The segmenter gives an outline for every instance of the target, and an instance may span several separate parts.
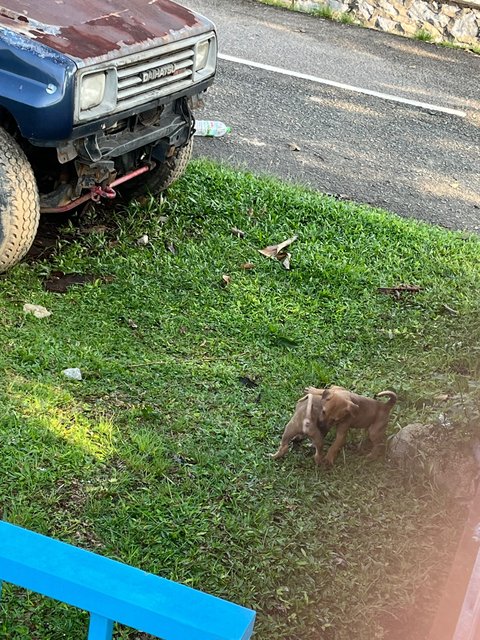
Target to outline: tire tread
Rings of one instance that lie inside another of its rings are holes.
[[[40,215],[39,197],[35,177],[30,164],[23,151],[15,141],[4,129],[0,127],[0,189],[4,191],[6,206],[2,207],[0,198],[0,221],[3,231],[0,241],[0,272],[4,271],[18,262],[26,255],[34,240],[38,227]]]
[[[173,156],[153,169],[151,173],[147,173],[145,177],[125,183],[125,186],[122,192],[128,197],[133,199],[145,195],[148,191],[155,195],[165,190],[183,175],[187,167],[192,155],[193,145],[193,136],[185,146],[180,148]]]

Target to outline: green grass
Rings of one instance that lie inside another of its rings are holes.
[[[296,4],[294,0],[260,0],[261,3],[271,6],[279,7],[304,13],[323,19],[332,20],[350,25],[357,24],[358,22],[350,12],[339,12],[335,11],[328,5],[322,5],[316,8],[308,9]]]
[[[338,13],[337,14],[337,18],[342,24],[353,25],[357,24],[358,22],[352,13],[348,12],[340,12]]]
[[[470,51],[475,54],[480,55],[480,46],[471,45],[463,44],[458,43],[449,41],[443,41],[435,43],[447,48],[465,50]]]
[[[426,30],[420,29],[413,35],[414,39],[425,42],[432,42],[433,38],[432,34]]]
[[[334,12],[330,6],[328,5],[324,5],[311,10],[312,11],[308,12],[317,17],[330,20],[334,19]]]
[[[162,204],[153,199],[104,216],[105,232],[85,233],[97,220],[86,219],[63,230],[61,243],[51,261],[20,265],[0,279],[0,370],[4,376],[0,392],[1,510],[5,519],[99,552],[258,610],[257,639],[347,640],[355,627],[355,640],[387,639],[411,610],[421,587],[437,584],[445,572],[461,518],[457,509],[423,483],[412,485],[385,463],[368,464],[354,451],[354,437],[331,474],[315,468],[308,446],[302,445],[279,464],[269,458],[305,384],[340,383],[367,395],[391,387],[400,395],[391,424],[393,430],[413,420],[428,420],[444,410],[431,401],[436,394],[462,392],[478,374],[480,275],[480,243],[476,237],[449,232],[266,179],[236,173],[205,162],[195,162]],[[0,638],[55,640],[84,636],[86,615],[6,585],[0,625]],[[53,269],[97,275],[99,280],[61,295],[44,291],[41,280]],[[256,251],[295,235],[291,272]],[[399,283],[419,284],[423,291],[399,301],[377,292],[377,287]],[[40,321],[22,312],[24,302],[43,304],[53,316]],[[60,371],[77,365],[85,373],[83,382],[68,381]],[[435,600],[429,590],[422,598],[422,617],[427,619]],[[151,244],[139,248],[135,239],[147,232]],[[254,379],[259,387],[249,389],[239,379]],[[232,226],[245,231],[244,239],[232,235]],[[121,629],[119,638],[139,637]],[[230,275],[230,284],[222,286],[222,275]]]

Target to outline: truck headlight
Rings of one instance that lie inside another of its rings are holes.
[[[196,63],[195,65],[196,71],[201,71],[206,67],[208,60],[210,48],[210,40],[206,40],[201,42],[197,45],[196,54]]]
[[[216,66],[217,53],[216,46],[216,40],[215,36],[212,36],[207,39],[202,40],[196,44],[195,51],[195,64],[194,69],[196,74],[200,77],[206,77],[214,73]]]
[[[79,103],[80,111],[86,111],[95,107],[101,104],[105,96],[106,78],[105,72],[87,74],[82,77],[81,84],[79,91],[80,97]]]
[[[79,122],[100,117],[111,112],[115,109],[117,100],[117,73],[114,67],[98,70],[82,71],[77,75],[76,82],[75,121]]]

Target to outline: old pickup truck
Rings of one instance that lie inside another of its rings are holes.
[[[24,258],[34,240],[41,212],[64,212],[90,200],[115,197],[117,186],[127,198],[148,191],[155,193],[163,190],[182,174],[191,155],[194,126],[193,109],[201,103],[204,92],[213,81],[217,59],[217,43],[214,25],[203,17],[169,0],[0,0],[0,273]]]

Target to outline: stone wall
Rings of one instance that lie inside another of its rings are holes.
[[[392,32],[407,36],[415,36],[421,32],[430,34],[432,41],[450,41],[465,45],[480,47],[480,0],[439,0],[435,1],[419,0],[285,0],[284,5],[304,10],[319,9],[328,6],[334,12],[341,14],[349,14],[363,24],[383,31]]]

